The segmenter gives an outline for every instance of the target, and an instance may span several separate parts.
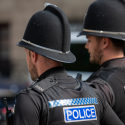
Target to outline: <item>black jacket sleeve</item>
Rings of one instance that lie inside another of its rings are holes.
[[[99,118],[100,116],[100,125],[124,125],[120,119],[118,117],[110,106],[107,102],[104,95],[101,91],[97,90],[96,91],[96,92],[98,96],[98,102],[100,110],[99,109],[100,114]]]
[[[124,125],[122,122],[115,113],[106,101],[106,107],[104,112],[105,112],[103,115],[102,121],[101,122],[102,124],[100,125]]]
[[[87,83],[94,88],[95,88],[101,91],[102,93],[103,91],[103,95],[104,94],[107,101],[112,108],[114,104],[113,105],[114,100],[113,99],[113,95],[110,89],[103,81],[95,80],[93,81],[90,82],[92,83]]]
[[[42,111],[42,101],[40,95],[32,91],[33,92],[27,93],[23,92],[18,95],[17,101],[15,107],[14,121],[14,125],[39,125],[40,120],[39,120],[41,109]]]

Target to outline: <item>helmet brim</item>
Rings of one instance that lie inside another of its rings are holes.
[[[125,41],[125,35],[119,34],[113,34],[99,33],[89,32],[85,31],[81,31],[77,36],[78,37],[82,35],[87,35],[100,37],[104,37],[117,39]]]
[[[75,55],[70,52],[66,54],[63,54],[62,52],[62,54],[55,52],[50,51],[36,47],[23,41],[19,41],[21,42],[17,43],[17,46],[23,47],[27,49],[37,53],[38,54],[48,58],[59,62],[68,63],[72,63],[76,61],[76,57],[74,56]]]

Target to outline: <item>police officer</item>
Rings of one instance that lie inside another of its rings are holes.
[[[88,41],[85,46],[85,48],[89,50],[88,51],[90,55],[90,61],[91,63],[95,63],[100,65],[99,69],[90,76],[86,81],[89,82],[93,82],[90,85],[100,90],[104,93],[107,100],[110,105],[118,116],[122,121],[124,124],[125,122],[125,59],[123,50],[124,46],[125,36],[125,1],[123,0],[99,0],[94,2],[93,2],[88,9],[88,11],[85,17],[84,23],[83,30],[82,32],[78,34],[78,36],[82,35],[86,35]]]
[[[14,121],[14,125],[57,125],[55,124],[62,125],[66,124],[83,125],[83,124],[90,125],[98,125],[102,124],[109,125],[113,124],[116,125],[123,125],[116,115],[105,100],[103,94],[98,91],[93,89],[86,84],[81,82],[79,79],[75,79],[70,76],[68,76],[65,70],[62,66],[62,62],[67,63],[71,63],[76,60],[74,55],[70,51],[70,30],[68,21],[65,15],[61,9],[54,5],[48,4],[44,4],[46,5],[45,9],[34,14],[31,18],[27,26],[23,39],[17,45],[25,48],[27,64],[32,79],[34,83],[24,90],[22,90],[18,96],[15,108]]]

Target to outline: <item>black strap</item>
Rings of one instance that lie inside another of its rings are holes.
[[[47,114],[46,125],[50,124],[49,123],[49,118],[50,114],[49,110],[49,106],[48,102],[46,98],[47,98],[45,94],[46,93],[41,93],[42,96],[45,102],[47,110]]]
[[[40,81],[41,82],[38,82],[32,85],[30,88],[34,90],[40,94],[42,95],[43,99],[45,102],[47,110],[47,114],[46,125],[50,124],[49,123],[49,117],[50,115],[49,110],[49,106],[45,92],[45,91],[54,86],[59,82],[55,79],[57,78],[55,78],[52,76],[53,77],[49,77]]]

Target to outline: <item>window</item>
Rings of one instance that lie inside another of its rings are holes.
[[[0,77],[9,77],[10,75],[10,66],[11,68],[10,64],[9,53],[10,55],[9,40],[9,24],[7,23],[1,23],[0,26]]]

